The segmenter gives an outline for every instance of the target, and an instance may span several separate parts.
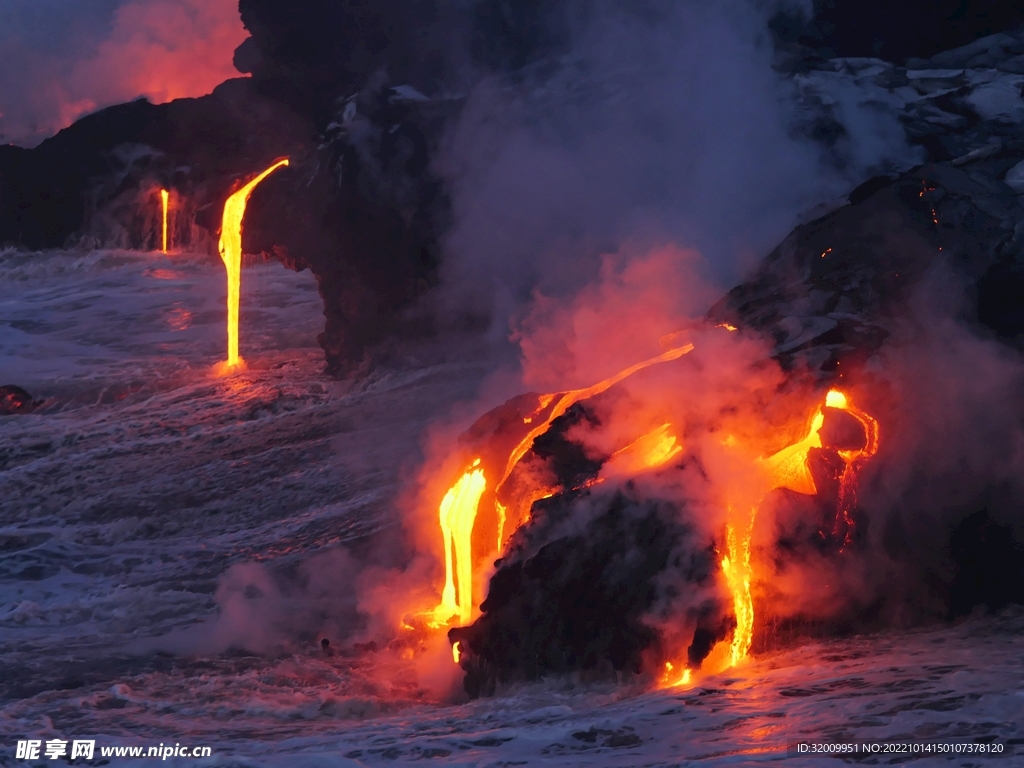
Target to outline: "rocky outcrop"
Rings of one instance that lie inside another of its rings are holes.
[[[1006,62],[1023,44],[1016,33],[981,41],[935,59],[962,67],[956,70],[913,70],[876,60],[852,59],[821,62],[793,76],[802,93],[805,125],[828,125],[851,92],[900,114],[908,136],[931,160],[911,169],[873,178],[851,192],[846,204],[796,228],[761,264],[749,280],[732,290],[711,311],[709,319],[763,332],[774,341],[773,355],[787,368],[809,369],[822,378],[852,380],[889,337],[925,276],[939,268],[953,273],[973,302],[963,306],[961,319],[981,333],[1019,346],[1024,338],[1024,135],[1018,110],[1019,77]],[[699,596],[706,589],[715,565],[710,542],[692,540],[678,505],[665,514],[656,500],[633,498],[628,494],[597,496],[581,489],[597,469],[580,474],[559,470],[561,492],[537,504],[501,559],[476,623],[450,631],[450,640],[459,642],[467,692],[485,695],[510,682],[577,670],[639,670],[657,662],[662,637],[649,621],[658,581],[668,573],[686,573],[678,581]],[[979,604],[998,607],[1019,599],[1019,548],[1011,527],[981,511],[954,525],[947,545],[952,576],[943,599],[950,615],[960,615]],[[808,636],[849,632],[877,624],[881,601],[827,618],[759,616],[755,648],[761,650]],[[705,613],[696,624],[690,646],[690,664],[696,668],[715,640],[731,631],[728,612],[710,590]],[[821,493],[814,503],[824,508],[838,477],[829,456],[843,441],[839,420],[831,413],[822,433],[827,450],[813,452],[809,462]],[[827,552],[828,531],[803,522],[778,543],[789,552]],[[535,443],[550,456],[572,455],[553,430]],[[972,69],[981,51],[1002,68]],[[868,546],[860,538],[849,547]]]
[[[366,347],[394,330],[397,312],[430,284],[436,267],[438,231],[446,209],[443,192],[429,169],[430,142],[449,104],[426,103],[382,82],[354,94],[339,107],[338,120],[324,129],[280,100],[259,93],[254,83],[239,79],[221,85],[209,96],[156,106],[142,100],[100,111],[81,120],[35,148],[0,147],[0,243],[32,248],[93,246],[156,249],[160,207],[158,189],[171,189],[170,247],[215,255],[223,201],[240,183],[281,156],[291,156],[291,165],[259,187],[250,200],[242,242],[246,252],[273,255],[295,269],[311,268],[318,280],[327,318],[320,340],[331,372],[340,372],[359,362]]]
[[[4,385],[0,387],[0,416],[27,413],[35,409],[39,405],[27,391],[22,388],[15,385]]]
[[[490,583],[487,598],[481,606],[484,616],[468,627],[450,629],[449,640],[460,643],[466,690],[472,696],[489,695],[504,684],[582,670],[606,674],[616,671],[636,674],[659,666],[663,652],[660,633],[643,620],[659,596],[657,579],[669,567],[695,592],[706,591],[708,604],[701,626],[695,665],[711,650],[706,635],[723,635],[730,629],[709,585],[713,585],[717,562],[710,546],[695,539],[680,519],[684,517],[673,503],[637,499],[629,491],[593,496],[588,492],[566,494],[534,505],[533,520],[516,534]]]
[[[239,10],[252,36],[236,52],[237,67],[253,77],[224,83],[211,96],[156,106],[140,101],[92,114],[33,149],[0,146],[0,243],[35,248],[93,245],[155,248],[159,187],[171,188],[176,205],[171,242],[195,250],[214,252],[221,204],[236,183],[284,154],[293,164],[256,189],[245,226],[245,249],[278,257],[293,268],[310,268],[318,279],[327,317],[321,341],[330,371],[340,373],[357,364],[371,344],[399,328],[400,312],[435,281],[442,237],[451,220],[447,185],[434,171],[445,126],[461,111],[468,72],[499,74],[504,82],[554,83],[555,88],[522,88],[522,99],[559,99],[605,87],[561,61],[571,27],[593,10],[588,3],[484,0],[464,4],[361,1],[343,4],[242,0]],[[1024,189],[1022,70],[1024,35],[1019,29],[974,40],[985,24],[1011,24],[1016,18],[974,3],[949,37],[924,34],[947,11],[912,3],[873,19],[864,5],[844,2],[820,6],[817,20],[854,18],[832,29],[772,23],[778,45],[777,69],[789,75],[801,103],[794,128],[835,151],[836,164],[850,156],[844,110],[852,103],[899,119],[933,176],[952,166],[976,186],[912,175],[890,177],[891,184],[935,183],[942,193],[957,195],[1016,238],[1018,192]],[[1018,259],[1004,243],[978,282],[980,319],[1005,336],[1013,336],[1024,318],[1011,300],[1021,280]],[[821,295],[821,308],[796,308],[784,325],[772,329],[782,344],[797,347],[828,332],[878,335],[867,323],[854,327],[836,314],[848,311]],[[829,224],[797,231],[784,247],[795,252],[816,248]],[[941,238],[916,223],[905,233],[938,248]],[[863,57],[878,48],[899,63]],[[861,54],[860,58],[825,58],[834,51]],[[775,274],[792,257],[773,257]],[[918,42],[898,49],[889,43],[912,38]],[[939,53],[940,42],[965,46]],[[858,192],[888,195],[878,186]],[[806,329],[802,319],[820,317]]]
[[[964,318],[1016,345],[1024,332],[1024,181],[1024,79],[1017,60],[1024,52],[1023,29],[988,37],[904,67],[876,59],[805,60],[794,68],[794,83],[800,92],[803,129],[844,140],[839,115],[847,98],[900,117],[907,137],[930,160],[916,168],[871,179],[850,193],[848,204],[797,228],[764,260],[752,278],[729,293],[710,314],[772,334],[776,355],[788,365],[800,360],[826,375],[834,375],[840,366],[849,371],[876,351],[889,333],[888,323],[924,274],[939,264],[959,274],[976,302]]]
[[[1020,290],[1024,288],[1024,263],[1021,259],[1024,230],[1024,211],[1012,189],[998,179],[999,172],[1019,162],[1018,153],[1007,153],[972,165],[928,164],[893,178],[876,178],[851,194],[851,203],[815,221],[798,227],[767,257],[751,280],[732,290],[711,312],[712,317],[768,332],[776,342],[775,353],[787,366],[799,360],[826,375],[835,375],[840,367],[849,373],[877,351],[889,333],[888,322],[902,310],[909,295],[927,271],[942,262],[976,287],[977,303],[972,319],[1014,340],[1024,331],[1020,319]]]

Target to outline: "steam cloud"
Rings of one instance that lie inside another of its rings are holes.
[[[246,36],[235,0],[104,0],[86,5],[55,0],[11,0],[0,24],[0,123],[0,141],[32,146],[90,111],[144,96],[154,103],[207,94],[222,81],[239,75],[231,63],[234,50]]]
[[[853,99],[841,106],[847,141],[829,151],[795,131],[796,107],[788,81],[773,70],[765,6],[742,0],[646,2],[629,10],[603,3],[571,26],[572,46],[555,73],[513,84],[489,78],[471,92],[463,116],[449,135],[442,170],[454,188],[454,225],[447,238],[442,299],[455,314],[470,310],[491,319],[495,340],[504,345],[511,329],[522,363],[514,386],[552,392],[591,384],[658,351],[658,338],[698,316],[813,207],[834,202],[870,174],[914,160],[894,116],[861,112]],[[917,602],[917,617],[942,609],[928,605],[928,574],[943,576],[942,525],[934,510],[941,507],[957,514],[982,501],[994,479],[1003,490],[1002,508],[1019,492],[1023,434],[992,421],[992,403],[1020,403],[1021,362],[966,330],[922,294],[911,329],[895,335],[883,352],[871,402],[859,402],[883,423],[883,449],[862,476],[862,505],[868,512],[868,544],[859,556],[836,561],[808,549],[777,562],[775,611],[827,616],[869,604],[898,584],[905,590],[888,602],[888,620]],[[723,430],[771,420],[783,374],[768,361],[765,340],[727,334],[686,361],[687,381],[653,372],[627,382],[612,410],[601,414],[604,432],[573,436],[599,453],[615,446],[636,422],[688,424],[691,449],[707,460],[700,472],[691,464],[676,481],[649,481],[651,498],[686,500],[702,533],[714,537],[724,521],[707,482],[722,486],[736,480],[713,458]],[[432,582],[437,552],[425,553],[405,569],[364,570],[358,578],[358,613],[375,606],[368,624],[351,622],[363,638],[387,633],[408,605],[407,594]],[[227,573],[218,596],[224,614],[214,645],[268,643],[290,631],[250,632],[243,585],[263,579],[262,570]],[[754,541],[764,559],[794,517],[779,500],[766,507]],[[436,509],[419,508],[409,526],[421,542],[436,541]],[[668,628],[688,606],[666,599],[654,621]],[[440,466],[446,441],[436,437],[428,452]],[[813,395],[798,387],[794,396],[811,410]],[[730,425],[710,423],[715,414],[732,413]],[[951,477],[948,485],[931,485],[933,476]],[[278,601],[281,587],[259,591]],[[515,388],[491,382],[491,394]],[[993,444],[990,435],[1003,434],[1008,442]]]
[[[536,290],[555,298],[573,294],[597,272],[601,256],[627,245],[636,250],[668,242],[699,251],[704,259],[698,271],[720,290],[728,289],[814,206],[835,201],[877,169],[908,164],[913,157],[896,118],[844,103],[840,116],[848,135],[836,154],[798,134],[797,105],[791,81],[772,69],[773,47],[766,25],[771,8],[745,0],[664,2],[659,0],[637,4],[591,3],[571,24],[571,50],[554,74],[533,75],[516,87],[489,79],[471,93],[467,110],[451,137],[445,168],[455,188],[455,226],[447,243],[448,302],[494,318],[499,337]]]

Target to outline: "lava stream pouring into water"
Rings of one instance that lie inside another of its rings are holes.
[[[168,214],[169,192],[165,189],[160,190],[162,213],[162,244],[161,251],[166,254],[168,251],[167,224]]]
[[[865,442],[862,448],[828,447],[843,460],[836,515],[836,527],[846,524],[845,544],[851,541],[858,469],[878,450],[878,424],[872,417],[852,405],[848,397],[838,390],[830,390],[808,420],[804,437],[767,456],[755,458],[731,435],[724,441],[730,464],[742,469],[736,477],[742,479],[723,488],[726,510],[725,539],[720,564],[736,623],[732,636],[718,643],[700,667],[711,675],[742,663],[753,646],[755,618],[754,588],[757,582],[753,552],[753,534],[758,511],[769,491],[783,489],[810,496],[819,493],[808,462],[812,449],[824,449],[821,431],[826,421],[826,409],[839,409],[851,415],[864,428]],[[539,437],[574,404],[601,393],[646,367],[682,357],[694,348],[689,343],[632,366],[588,388],[538,396],[532,411],[520,415],[526,434],[509,448],[498,481],[491,486],[484,474],[502,466],[501,459],[489,458],[486,467],[478,455],[449,489],[437,509],[444,547],[445,577],[440,604],[424,616],[428,625],[437,628],[454,624],[466,627],[473,619],[478,604],[473,593],[474,565],[472,535],[484,494],[493,502],[498,532],[496,552],[501,553],[505,545],[504,530],[510,510],[498,497],[499,490]],[[590,486],[611,477],[630,477],[663,466],[684,450],[677,428],[665,422],[612,454]],[[519,508],[513,525],[529,519],[528,511],[524,518],[522,506],[564,490],[539,485],[523,498],[513,491],[512,500]],[[668,662],[660,684],[672,686],[691,684],[693,672],[684,664],[677,668]],[[459,645],[452,648],[455,663],[467,652]]]
[[[439,625],[457,616],[462,625],[468,624],[472,617],[472,584],[473,576],[472,567],[471,536],[480,499],[486,488],[486,481],[483,470],[478,468],[480,460],[476,459],[472,466],[447,493],[441,503],[439,513],[444,546],[446,577],[441,602],[434,611],[434,623]]]
[[[472,534],[480,500],[487,487],[478,457],[448,491],[439,506],[439,519],[444,544],[445,566],[445,580],[440,604],[432,611],[430,623],[437,627],[457,617],[460,625],[464,626],[470,622],[475,606],[472,581],[473,571]],[[527,434],[511,451],[501,476],[494,488],[495,497],[520,460],[526,455],[536,438],[545,432],[554,420],[565,413],[573,404],[602,393],[615,384],[650,366],[680,358],[694,349],[693,344],[687,343],[629,367],[609,378],[587,388],[540,396],[538,409],[523,421],[532,427]],[[675,437],[668,434],[669,425],[665,425],[654,433],[648,451],[656,454],[650,463],[664,463],[679,452]],[[498,550],[502,550],[506,510],[495,498],[495,511],[498,521]]]
[[[725,667],[735,666],[747,656],[753,641],[754,605],[752,594],[751,544],[755,518],[765,495],[772,489],[785,489],[808,495],[818,493],[808,465],[809,450],[822,447],[820,432],[825,420],[823,407],[819,407],[811,419],[809,431],[803,439],[784,448],[771,456],[755,461],[765,477],[762,486],[756,493],[756,502],[749,507],[749,515],[741,527],[731,506],[726,531],[726,554],[720,562],[732,597],[736,624]],[[851,515],[856,501],[857,473],[865,460],[878,452],[878,425],[875,419],[851,405],[845,394],[834,389],[827,392],[824,407],[839,409],[851,414],[864,427],[866,443],[863,449],[836,451],[845,463],[841,477],[836,519],[836,531],[843,522],[846,526],[844,546],[850,543],[853,527]]]
[[[271,173],[278,168],[290,164],[286,157],[265,170],[229,197],[224,204],[221,232],[219,243],[219,251],[226,268],[228,289],[227,300],[227,327],[228,347],[226,364],[229,369],[240,364],[238,341],[238,331],[240,288],[240,276],[242,253],[242,224],[248,199],[256,186]]]
[[[753,511],[747,529],[742,532],[742,537],[738,542],[735,528],[732,523],[727,525],[727,550],[729,554],[722,559],[722,567],[732,596],[736,625],[729,650],[728,666],[734,666],[747,656],[753,640],[754,607],[751,591],[751,575],[750,550],[754,517]]]

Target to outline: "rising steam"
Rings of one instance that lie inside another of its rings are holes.
[[[144,97],[155,103],[204,95],[226,79],[239,76],[232,63],[233,52],[246,36],[238,11],[237,0],[109,0],[99,3],[67,3],[60,0],[13,0],[13,6],[4,17],[6,29],[0,29],[0,54],[5,64],[0,70],[0,140],[32,146],[83,115],[104,107]]]

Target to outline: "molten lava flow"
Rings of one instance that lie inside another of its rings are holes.
[[[726,554],[722,561],[722,567],[732,598],[737,625],[734,631],[727,666],[734,666],[748,654],[753,638],[754,608],[751,590],[751,543],[754,521],[761,502],[768,491],[775,489],[786,489],[805,494],[816,494],[817,490],[807,462],[810,449],[822,447],[820,431],[824,423],[824,410],[819,407],[812,418],[807,435],[799,441],[756,463],[763,473],[762,487],[756,491],[756,502],[751,507],[746,523],[738,535],[733,512],[730,507],[726,535]],[[847,525],[844,545],[849,543],[853,528],[851,514],[856,502],[856,488],[857,474],[864,461],[876,453],[878,446],[878,425],[876,420],[852,406],[844,393],[833,389],[826,394],[825,406],[846,411],[859,421],[865,430],[866,443],[863,449],[838,451],[845,465],[840,481],[839,502],[836,521],[837,531],[841,520]]]
[[[722,559],[722,567],[733,598],[733,605],[736,623],[730,648],[728,666],[734,666],[747,655],[752,644],[754,611],[751,588],[750,548],[754,515],[751,514],[749,527],[743,534],[738,546],[734,527],[731,523],[727,525],[727,550],[729,554]]]
[[[825,407],[845,410],[864,427],[866,438],[864,448],[836,451],[846,465],[841,477],[837,521],[845,521],[847,544],[853,525],[851,516],[856,500],[857,471],[878,449],[878,424],[873,418],[853,406],[842,392],[832,389],[810,418],[805,437],[770,455],[753,460],[754,480],[748,486],[729,487],[724,552],[721,561],[722,573],[731,595],[736,625],[730,641],[717,644],[703,665],[714,672],[737,665],[751,652],[755,615],[752,587],[755,580],[752,564],[752,542],[755,519],[764,497],[775,488],[811,495],[818,492],[807,462],[811,450],[823,448],[820,432],[825,422]],[[445,554],[445,580],[440,604],[430,613],[429,625],[436,627],[456,621],[464,626],[472,620],[474,610],[472,533],[482,495],[489,490],[480,458],[475,459],[446,494],[438,509]],[[588,388],[541,396],[534,411],[522,419],[530,431],[510,451],[501,476],[492,489],[498,525],[497,551],[502,551],[509,511],[496,495],[538,436],[574,404],[603,392],[615,384],[648,366],[682,357],[694,348],[688,343],[633,366]],[[595,482],[601,482],[606,476],[635,474],[664,465],[683,450],[670,423],[665,423],[611,455]],[[672,686],[689,684],[692,672],[687,666],[677,673],[669,662],[661,683]],[[562,490],[537,486],[512,501],[518,507]],[[743,450],[735,436],[729,435],[721,444],[731,450]],[[455,645],[452,652],[456,663],[462,656],[461,646]]]
[[[765,491],[777,488],[785,488],[799,493],[811,495],[818,492],[807,464],[807,457],[811,448],[820,448],[822,444],[819,432],[824,422],[824,413],[819,409],[813,417],[808,434],[800,441],[784,448],[766,459],[759,459],[758,463],[767,476],[767,485]]]
[[[167,252],[167,224],[168,210],[169,194],[167,189],[161,189],[160,191],[162,206],[162,252],[166,254]]]
[[[760,488],[755,489],[746,521],[738,520],[731,506],[726,531],[726,553],[721,564],[732,597],[736,624],[726,666],[734,666],[747,656],[753,640],[754,608],[751,590],[751,542],[755,518],[762,499],[770,490],[784,488],[803,494],[816,494],[816,488],[807,464],[807,458],[811,448],[820,448],[822,444],[819,432],[824,422],[823,412],[819,407],[812,419],[808,433],[803,439],[784,448],[770,456],[756,461],[763,478]]]
[[[673,425],[666,423],[612,454],[602,469],[600,479],[612,476],[625,476],[634,475],[644,471],[662,466],[682,452],[683,446],[677,443],[677,439],[670,431]]]
[[[670,662],[665,662],[665,671],[660,682],[662,687],[675,687],[689,685],[691,681],[692,672],[690,668],[684,667],[681,673],[675,673],[675,666]]]
[[[693,350],[693,343],[688,343],[680,347],[670,349],[661,355],[636,364],[603,381],[588,388],[569,391],[555,396],[556,400],[547,417],[530,431],[524,439],[514,448],[507,461],[504,473],[498,483],[499,488],[509,476],[517,463],[521,460],[538,436],[544,433],[553,420],[562,415],[574,404],[602,393],[611,387],[639,371],[656,364],[677,359]]]
[[[256,186],[267,176],[278,168],[290,164],[287,158],[277,162],[230,196],[224,204],[219,250],[227,272],[228,290],[227,303],[228,317],[227,326],[228,344],[227,367],[234,367],[240,363],[238,347],[238,323],[240,292],[240,277],[242,250],[242,224],[248,199]]]
[[[478,468],[480,460],[476,459],[472,465],[446,494],[441,503],[439,513],[444,545],[446,576],[441,602],[433,612],[434,623],[439,626],[457,615],[461,625],[467,625],[472,617],[472,562],[471,535],[480,499],[486,488],[486,481],[483,470]]]
[[[475,604],[472,592],[472,533],[480,499],[486,489],[483,470],[475,468],[481,463],[478,457],[449,490],[440,505],[439,514],[445,553],[445,583],[440,604],[433,610],[431,624],[437,626],[449,622],[456,616],[463,627],[470,622]],[[514,468],[527,452],[536,438],[547,430],[553,420],[562,415],[575,403],[602,393],[615,384],[649,366],[677,359],[693,350],[693,345],[688,343],[655,357],[634,365],[603,381],[588,388],[541,396],[537,409],[524,419],[524,423],[532,426],[531,430],[511,451],[502,475],[494,488],[495,496]],[[650,460],[664,463],[682,449],[675,445],[675,437],[667,434],[669,425],[664,425],[660,434],[658,430],[649,451],[654,457]],[[502,550],[507,511],[496,499],[495,510],[498,520],[498,551]],[[553,491],[542,491],[549,497]],[[458,599],[455,587],[456,580],[458,584]]]
[[[845,395],[836,390],[831,390],[826,397],[826,406],[843,410],[850,414],[860,423],[865,432],[866,439],[864,447],[860,449],[837,451],[845,464],[841,475],[836,519],[833,535],[837,538],[843,532],[844,547],[851,543],[854,527],[852,516],[857,500],[857,482],[859,472],[865,462],[877,453],[879,440],[879,430],[877,420],[851,405]]]

